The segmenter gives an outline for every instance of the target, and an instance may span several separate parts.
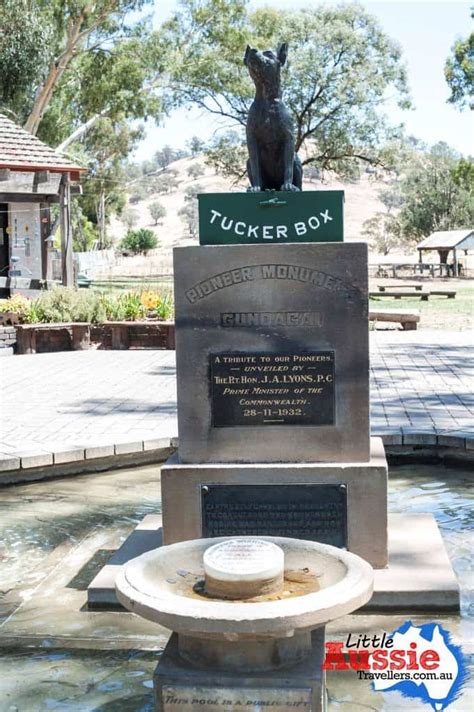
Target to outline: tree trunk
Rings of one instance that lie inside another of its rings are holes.
[[[45,81],[38,91],[33,108],[25,124],[25,129],[34,135],[36,135],[43,116],[51,100],[54,91],[58,82],[74,55],[78,43],[81,38],[81,28],[87,14],[91,8],[86,6],[75,20],[70,23],[67,32],[66,46],[62,54],[52,63]]]
[[[99,249],[103,249],[105,242],[105,192],[103,188],[102,188],[100,193],[98,210],[97,214],[99,231]]]
[[[69,173],[64,173],[61,178],[60,189],[60,212],[61,234],[62,275],[62,285],[68,287],[72,287],[74,283],[73,266],[72,234],[71,217],[70,192],[70,178]]]

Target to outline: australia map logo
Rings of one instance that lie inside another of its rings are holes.
[[[433,623],[417,626],[408,621],[391,634],[385,633],[378,635],[358,635],[350,634],[345,642],[334,641],[326,643],[326,654],[322,669],[327,670],[355,670],[360,680],[369,680],[374,691],[386,693],[395,691],[407,698],[415,699],[427,705],[436,712],[442,712],[460,697],[467,674],[465,661],[461,648],[452,642],[450,634],[439,624]]]
[[[392,634],[393,650],[416,651],[418,660],[428,662],[428,669],[417,669],[408,661],[403,670],[406,676],[403,680],[395,681],[387,679],[374,679],[372,683],[375,691],[398,691],[405,697],[418,699],[430,705],[432,709],[438,712],[444,710],[459,697],[467,674],[463,655],[460,647],[453,644],[449,633],[438,624],[425,624],[417,627],[408,621]]]

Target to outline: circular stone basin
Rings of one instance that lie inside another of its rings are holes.
[[[244,538],[240,537],[227,540],[213,545],[205,550],[203,557],[203,563],[205,575],[205,591],[210,597],[225,599],[244,599],[274,593],[282,589],[284,576],[284,551],[274,543],[257,538]]]
[[[260,636],[277,638],[316,628],[357,609],[370,600],[373,588],[373,571],[371,566],[358,556],[335,547],[314,542],[280,537],[257,537],[272,543],[283,549],[286,571],[313,571],[318,578],[319,590],[294,598],[266,601],[231,601],[192,596],[193,583],[204,578],[203,554],[211,547],[230,538],[217,538],[186,541],[155,549],[129,561],[121,570],[116,581],[117,598],[124,607],[143,617],[178,633],[213,638],[237,639]]]

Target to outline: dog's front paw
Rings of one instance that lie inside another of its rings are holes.
[[[261,186],[257,185],[258,186],[250,186],[247,188],[247,192],[262,192],[262,190]]]
[[[291,183],[284,183],[281,188],[280,190],[282,191],[293,192],[299,192],[300,189],[298,187]]]

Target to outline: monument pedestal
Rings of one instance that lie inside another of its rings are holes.
[[[282,241],[271,244],[241,244],[176,248],[174,254],[179,451],[162,468],[163,539],[165,544],[206,537],[276,535],[331,544],[359,555],[376,568],[374,596],[366,611],[459,610],[459,589],[433,515],[390,515],[387,542],[387,465],[381,439],[370,438],[369,399],[368,280],[367,244],[335,242],[298,244]],[[115,605],[114,581],[117,570],[133,546],[119,552],[89,586],[88,598],[90,606]],[[149,549],[159,546],[156,522],[149,529]],[[274,208],[258,203],[262,216]],[[138,534],[148,537],[146,522]],[[136,556],[144,550],[138,537]]]
[[[312,651],[299,662],[288,667],[256,672],[220,671],[210,668],[191,667],[185,663],[179,654],[178,636],[175,632],[170,638],[154,674],[155,705],[158,712],[186,712],[200,708],[210,712],[221,712],[232,709],[265,709],[269,707],[275,712],[287,712],[291,709],[311,710],[313,712],[326,712],[325,691],[325,673],[321,669],[324,653],[324,626],[312,632]]]
[[[382,440],[372,437],[370,461],[366,462],[346,463],[276,463],[232,464],[226,463],[182,464],[175,453],[161,469],[164,545],[203,537],[248,535],[265,535],[284,536],[317,541],[343,547],[365,559],[375,568],[385,568],[388,562],[387,542],[387,465]]]

